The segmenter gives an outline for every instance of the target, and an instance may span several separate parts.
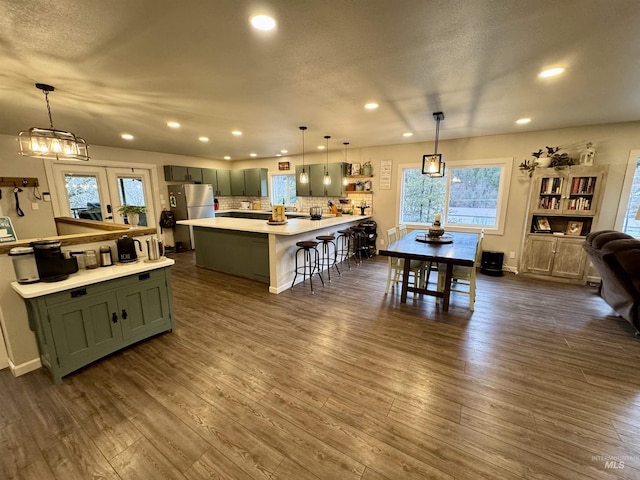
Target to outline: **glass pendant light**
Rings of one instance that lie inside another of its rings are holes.
[[[428,155],[423,155],[422,168],[422,173],[428,175],[433,178],[436,177],[444,177],[445,163],[442,155],[437,153],[438,145],[440,121],[444,119],[444,112],[434,112],[433,117],[436,121],[436,130],[434,154]]]
[[[308,184],[309,182],[309,176],[305,169],[304,158],[304,133],[307,128],[306,126],[300,126],[299,128],[302,132],[302,170],[300,174],[299,181],[302,184]]]
[[[345,146],[345,164],[348,164],[347,153],[349,142],[343,142],[343,143]],[[344,186],[348,185],[348,178],[345,176],[343,176],[343,184]]]
[[[331,184],[331,178],[329,174],[328,160],[329,156],[328,142],[331,137],[327,135],[324,137],[326,141],[326,161],[325,174],[323,179],[323,183],[326,187],[327,186]]]

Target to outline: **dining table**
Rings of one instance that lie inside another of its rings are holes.
[[[429,237],[428,232],[423,230],[415,230],[410,232],[378,251],[378,255],[404,259],[404,265],[401,290],[401,303],[406,303],[408,292],[430,295],[440,298],[443,311],[448,311],[449,307],[451,287],[454,266],[473,267],[475,263],[477,245],[480,237],[477,233],[447,232],[441,237]],[[428,289],[428,284],[409,286],[409,280],[411,260],[435,263],[446,266],[444,290],[442,291]]]

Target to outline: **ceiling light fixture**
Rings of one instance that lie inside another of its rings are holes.
[[[344,163],[347,164],[348,164],[348,148],[349,142],[343,142],[343,143],[345,146],[345,150]],[[348,185],[348,179],[345,175],[343,178],[343,185]]]
[[[276,21],[272,17],[265,15],[254,15],[250,20],[251,25],[258,30],[267,31],[273,30],[276,26]]]
[[[181,124],[179,122],[173,121],[168,121],[167,124],[168,127],[174,129],[180,128]]]
[[[257,157],[257,153],[250,153],[250,157]]]
[[[54,87],[46,84],[36,83],[35,85],[38,89],[42,90],[45,96],[50,126],[48,129],[44,128],[33,127],[28,130],[20,131],[18,135],[18,140],[20,148],[18,154],[35,158],[63,160],[72,160],[89,161],[88,146],[83,138],[77,136],[73,133],[54,129],[48,96],[49,92],[55,91]]]
[[[406,132],[402,134],[404,138],[405,137],[409,137],[413,136],[413,133],[411,132]]]
[[[422,173],[428,175],[433,178],[436,177],[444,177],[445,163],[442,155],[437,153],[438,148],[439,132],[440,121],[444,119],[444,112],[434,112],[433,117],[436,121],[436,130],[434,154],[427,155],[423,155],[422,166]]]
[[[204,136],[200,136],[199,139],[200,142],[204,142],[205,143],[210,141],[210,139],[208,137]]]
[[[521,118],[517,120],[516,119],[516,124],[523,125],[523,124],[527,124],[531,122],[531,118]]]
[[[331,137],[327,135],[324,136],[324,137],[326,141],[326,163],[325,172],[323,180],[323,185],[327,186],[331,184],[331,178],[329,174],[329,168],[328,164],[329,154],[328,144],[329,140]]]
[[[238,130],[231,131],[232,135],[237,136],[241,136],[243,133],[242,132]]]
[[[364,108],[370,110],[374,110],[378,108],[379,106],[380,105],[374,102],[372,102],[364,105]]]
[[[228,156],[224,156],[224,160],[231,160],[231,157],[227,155]]]
[[[283,149],[279,152],[283,154],[289,153],[288,152],[288,150],[284,149]]]
[[[126,140],[133,140],[134,138],[134,136],[132,134],[124,133],[122,135],[121,133],[121,138],[125,139]]]
[[[300,126],[299,128],[302,132],[302,170],[299,177],[299,182],[302,184],[308,184],[309,182],[309,178],[308,174],[305,169],[304,158],[304,137],[304,133],[307,128],[306,126]]]
[[[561,74],[566,70],[562,67],[553,67],[555,68],[550,68],[543,71],[539,73],[539,77],[546,78],[556,76]]]

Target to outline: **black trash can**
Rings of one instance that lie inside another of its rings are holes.
[[[361,222],[360,222],[359,226],[364,228],[365,239],[364,240],[367,250],[368,256],[371,257],[376,253],[377,227],[377,223],[373,220],[366,220]]]
[[[504,252],[486,251],[482,251],[481,264],[480,272],[487,275],[494,276],[502,276],[503,272],[502,268],[504,257]]]

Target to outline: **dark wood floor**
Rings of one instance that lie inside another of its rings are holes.
[[[497,278],[478,275],[478,297],[474,314],[467,310],[467,296],[453,294],[451,311],[443,314],[430,296],[401,305],[397,294],[384,295],[387,259],[375,258],[347,272],[311,297],[303,284],[279,295],[268,294],[264,285],[196,268],[191,253],[176,254],[173,281],[176,332],[157,336],[66,377],[62,385],[54,385],[44,369],[14,379],[6,369],[0,372],[0,479],[81,479],[333,479],[601,479],[640,478],[640,343],[627,323],[616,318],[592,288],[524,280],[513,275]]]

